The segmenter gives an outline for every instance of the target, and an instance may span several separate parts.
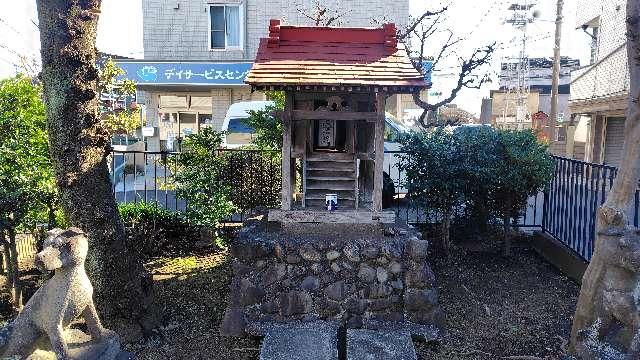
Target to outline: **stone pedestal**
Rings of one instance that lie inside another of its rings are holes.
[[[389,324],[427,325],[437,329],[443,327],[444,315],[439,305],[434,275],[427,262],[428,241],[420,239],[420,233],[407,226],[358,225],[350,224],[299,224],[283,225],[278,229],[269,228],[263,221],[250,221],[232,243],[233,267],[234,271],[229,302],[221,328],[223,335],[242,336],[257,322],[280,322],[326,320],[339,322],[348,328],[379,328]]]

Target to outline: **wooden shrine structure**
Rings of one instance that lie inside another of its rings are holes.
[[[385,98],[391,94],[417,92],[429,85],[411,63],[403,45],[397,41],[395,24],[386,24],[381,28],[355,28],[292,26],[282,25],[279,20],[271,20],[268,38],[261,39],[255,62],[245,81],[255,90],[277,90],[285,92],[285,109],[279,116],[283,122],[282,169],[282,209],[269,212],[269,221],[298,222],[386,223],[395,221],[395,213],[382,211],[385,116]],[[337,196],[337,211],[328,211],[326,200]],[[294,202],[294,187],[298,192]]]

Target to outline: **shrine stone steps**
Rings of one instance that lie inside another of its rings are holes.
[[[311,189],[307,191],[306,200],[322,200],[324,203],[325,199],[326,192],[322,190],[315,190]],[[345,200],[355,200],[354,192],[347,190],[339,190],[334,192],[338,195],[339,202]]]
[[[339,152],[321,152],[319,153],[313,154],[307,157],[307,161],[321,161],[342,162],[354,162],[354,154]]]
[[[352,159],[350,162],[338,162],[317,160],[313,160],[307,159],[307,170],[330,171],[346,171],[355,172],[355,160]]]
[[[351,179],[355,179],[356,173],[355,175],[356,169],[345,169],[341,170],[323,169],[311,169],[307,168],[307,177],[311,178],[320,177],[348,177],[351,181]]]
[[[346,337],[346,360],[353,360],[373,359],[378,360],[417,360],[417,355],[409,332],[405,330],[395,330],[391,331],[387,330],[348,329]]]
[[[311,179],[307,179],[307,190],[325,190],[331,192],[343,190],[351,190],[355,191],[354,188],[355,187],[354,180],[346,181],[340,180],[342,181],[316,181]]]
[[[342,176],[338,176],[326,174],[322,174],[318,175],[314,174],[308,174],[307,177],[308,180],[319,181],[351,181],[355,180],[353,174],[346,173]]]
[[[352,154],[332,153],[323,153],[321,157],[313,157],[306,159],[305,174],[305,207],[316,208],[322,208],[326,207],[325,199],[327,194],[338,194],[338,208],[343,209],[355,209],[356,205],[356,186],[357,182],[356,161]]]

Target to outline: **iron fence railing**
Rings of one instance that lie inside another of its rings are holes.
[[[542,229],[586,260],[590,260],[594,249],[596,218],[596,210],[604,202],[617,174],[617,168],[611,166],[591,163],[554,156],[555,164],[554,177],[545,196],[542,224]],[[634,199],[627,210],[629,225],[639,227],[640,189],[634,194]]]
[[[614,167],[553,156],[555,163],[554,176],[546,191],[531,197],[519,217],[512,220],[515,227],[530,230],[540,230],[552,236],[587,261],[591,259],[594,246],[596,209],[603,203],[617,173]],[[183,212],[189,204],[176,196],[173,176],[178,168],[180,152],[123,151],[112,150],[110,166],[114,194],[118,202],[153,202],[166,209]],[[231,198],[239,211],[227,220],[240,223],[259,209],[278,207],[280,202],[279,190],[281,186],[279,152],[248,149],[219,149],[216,154],[229,157],[223,183],[229,186]],[[439,217],[412,202],[407,193],[405,174],[398,166],[400,151],[385,151],[385,170],[394,184],[395,193],[392,202],[386,207],[394,210],[399,218],[413,224],[436,223]],[[628,211],[630,224],[638,227],[640,220],[640,190],[638,190]]]
[[[175,177],[180,165],[181,152],[125,151],[111,150],[109,162],[110,174],[114,196],[119,203],[144,202],[153,203],[164,209],[178,212],[185,211],[188,206],[187,202],[176,195]],[[275,158],[279,151],[244,149],[220,149],[215,151],[215,156],[223,156],[226,160],[226,168],[221,178],[223,186],[228,186],[230,190],[230,197],[238,211],[229,218],[229,222],[242,222],[259,208],[279,206],[280,194],[274,195],[274,189],[280,189],[280,160]]]

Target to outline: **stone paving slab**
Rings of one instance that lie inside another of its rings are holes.
[[[334,324],[321,322],[317,322],[313,322],[293,324],[277,326],[272,326],[265,331],[265,335],[260,353],[260,360],[338,360],[337,339],[337,328]]]
[[[390,331],[359,329],[347,329],[347,360],[417,360],[417,357],[414,346],[411,340],[411,334],[407,331]]]

